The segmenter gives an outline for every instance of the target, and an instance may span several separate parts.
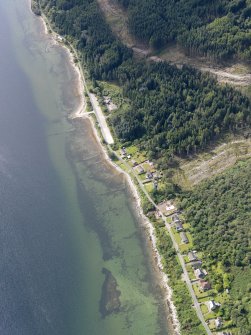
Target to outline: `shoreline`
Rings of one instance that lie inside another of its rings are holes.
[[[67,46],[61,36],[51,29],[50,24],[48,30],[48,19],[43,15],[37,16],[41,21],[45,35],[51,36],[51,39],[54,45],[60,46],[65,49],[69,57],[69,62],[77,76],[77,88],[80,101],[79,105],[68,117],[69,120],[79,118],[89,119],[94,137],[101,148],[106,162],[114,169],[125,176],[131,193],[132,193],[135,204],[135,208],[137,209],[137,213],[143,224],[147,229],[147,233],[149,234],[151,242],[151,249],[152,259],[156,266],[159,272],[158,275],[161,280],[159,283],[164,293],[163,300],[166,304],[166,308],[169,313],[167,316],[168,322],[167,320],[168,325],[171,325],[173,335],[180,335],[180,324],[179,322],[176,308],[172,300],[172,289],[168,284],[169,280],[168,275],[164,272],[160,254],[157,249],[157,239],[154,233],[154,226],[144,214],[141,205],[141,199],[138,190],[129,173],[125,171],[113,162],[109,156],[107,147],[102,143],[102,139],[96,127],[94,119],[90,117],[86,110],[87,104],[84,94],[86,90],[86,83],[81,66],[79,62],[75,63],[74,58],[74,53],[77,57],[75,48],[71,45]],[[31,7],[32,0],[29,0],[31,12],[35,15]]]
[[[67,117],[70,119],[88,117],[88,114],[86,112],[87,103],[86,99],[84,95],[85,87],[83,74],[79,64],[74,62],[74,56],[72,52],[69,47],[65,44],[63,40],[61,42],[59,39],[60,35],[58,34],[49,27],[51,31],[52,32],[49,32],[48,25],[49,23],[47,17],[45,20],[44,15],[36,15],[32,10],[31,6],[32,0],[28,0],[30,4],[30,8],[31,12],[35,17],[40,18],[40,22],[41,22],[43,27],[43,31],[45,35],[50,36],[53,43],[52,44],[47,46],[47,49],[54,46],[62,47],[66,52],[69,58],[69,62],[77,76],[76,80],[77,84],[77,89],[78,95],[79,101],[80,99],[79,106]]]

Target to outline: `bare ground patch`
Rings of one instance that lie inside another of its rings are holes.
[[[248,139],[240,138],[226,143],[224,143],[216,147],[212,150],[206,153],[198,155],[197,157],[190,160],[180,160],[180,166],[177,170],[173,177],[174,181],[186,189],[189,189],[193,186],[197,184],[205,179],[212,177],[222,172],[226,169],[234,165],[237,161],[241,159],[245,159],[251,157],[251,138]]]
[[[180,67],[186,64],[196,68],[204,72],[209,72],[216,76],[217,80],[221,83],[227,83],[241,89],[245,87],[251,86],[251,69],[248,65],[237,63],[231,65],[221,66],[217,65],[210,61],[206,57],[190,56],[186,55],[182,47],[176,45],[170,45],[159,53],[155,53],[145,44],[135,39],[130,33],[128,27],[128,19],[127,12],[118,4],[116,0],[97,0],[104,15],[113,32],[124,44],[133,49],[135,57],[146,57],[153,61],[167,61]]]

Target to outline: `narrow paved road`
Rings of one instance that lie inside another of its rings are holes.
[[[154,206],[158,211],[160,213],[163,220],[171,238],[182,268],[185,281],[193,301],[194,307],[198,317],[205,329],[208,335],[212,335],[212,333],[204,319],[200,306],[192,286],[185,264],[184,258],[180,252],[179,247],[175,239],[170,225],[167,221],[165,216],[162,211],[160,211],[157,205],[153,200],[145,188],[144,185],[138,176],[128,163],[125,161],[109,146],[109,148],[116,156],[128,169],[129,173],[131,173],[136,179],[141,189],[144,193],[147,198]]]

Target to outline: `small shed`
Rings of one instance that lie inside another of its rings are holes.
[[[157,181],[153,181],[153,186],[155,191],[157,191],[158,187],[158,182]]]
[[[182,242],[188,244],[186,243],[190,243],[189,242],[187,235],[186,236],[185,232],[181,232],[180,235]]]
[[[122,154],[125,154],[126,156],[126,148],[124,147],[123,146],[121,150]]]

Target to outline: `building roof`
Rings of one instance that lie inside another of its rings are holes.
[[[176,214],[172,216],[172,220],[175,222],[180,222],[180,219],[177,214]]]
[[[175,224],[176,230],[178,228],[183,229],[183,226],[181,222],[176,222]]]
[[[210,300],[209,303],[209,308],[212,310],[216,308],[217,306],[213,300]]]
[[[205,273],[199,268],[194,271],[194,272],[196,276],[196,277],[201,278],[203,278],[205,275]]]
[[[207,290],[211,289],[211,286],[209,282],[208,281],[200,280],[199,282],[200,286],[203,290]]]
[[[181,238],[184,243],[188,243],[189,241],[187,235],[186,236],[185,232],[181,232],[180,235]]]
[[[216,328],[218,328],[222,326],[222,319],[218,317],[218,318],[215,319],[215,324]]]
[[[143,167],[139,165],[138,167],[137,165],[137,169],[139,173],[144,173],[144,168]]]
[[[197,261],[192,261],[192,264],[191,262],[193,269],[197,269],[201,267],[202,265],[202,261],[200,260],[195,260]]]
[[[146,177],[149,179],[153,178],[153,176],[152,172],[147,171],[149,172],[146,173]]]
[[[193,251],[191,251],[188,253],[188,257],[190,261],[193,261],[197,260],[197,257]]]

